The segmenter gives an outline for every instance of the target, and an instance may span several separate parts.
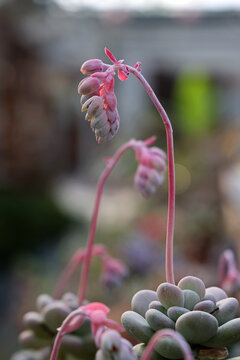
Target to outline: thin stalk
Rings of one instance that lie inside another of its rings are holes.
[[[85,315],[83,311],[78,309],[69,314],[65,320],[63,322],[60,329],[59,329],[54,342],[53,348],[51,354],[50,360],[56,360],[58,356],[59,350],[61,345],[62,339],[65,334],[64,330],[76,316],[81,315]],[[82,326],[81,325],[81,322],[78,322],[78,327]],[[76,329],[72,329],[73,332]],[[83,318],[82,319],[83,321]]]
[[[75,271],[83,262],[86,255],[86,250],[84,249],[80,249],[74,254],[69,262],[63,271],[55,288],[53,293],[53,297],[56,299],[59,298],[69,280]],[[95,245],[93,248],[92,252],[92,256],[99,256],[104,260],[108,255],[107,251],[103,245]]]
[[[87,242],[87,248],[85,258],[84,257],[83,270],[81,275],[80,284],[78,299],[79,305],[81,305],[86,295],[87,286],[89,271],[90,264],[92,252],[96,231],[97,222],[100,204],[103,188],[106,181],[117,163],[122,155],[130,148],[136,147],[137,142],[135,139],[131,139],[131,140],[122,146],[116,153],[113,158],[109,159],[107,163],[107,166],[101,176],[98,184],[96,197],[94,207],[93,213],[90,226],[90,230]],[[155,137],[152,137],[142,143],[146,145],[151,145],[155,141]]]
[[[174,233],[175,211],[175,176],[174,157],[174,153],[173,132],[171,124],[166,112],[156,96],[153,90],[149,84],[143,76],[138,70],[133,67],[127,65],[127,69],[139,80],[145,89],[160,115],[163,121],[165,127],[167,138],[168,169],[169,188],[168,199],[168,218],[167,222],[166,245],[166,265],[165,263],[166,278],[167,282],[175,284],[174,276],[173,259],[173,245]]]
[[[154,351],[155,346],[159,340],[160,338],[164,337],[169,336],[175,339],[178,343],[179,344],[184,355],[184,359],[187,360],[193,360],[193,357],[191,349],[189,345],[186,341],[180,334],[173,330],[169,329],[162,329],[154,334],[147,346],[141,358],[141,360],[149,360],[153,351]]]

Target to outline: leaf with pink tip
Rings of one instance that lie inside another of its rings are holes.
[[[118,78],[123,81],[128,79],[128,77],[124,72],[123,70],[119,70],[118,73]]]
[[[108,50],[105,46],[105,53],[108,57],[114,64],[117,63],[117,60],[110,50]]]
[[[82,306],[81,307],[82,310],[93,312],[92,311],[100,310],[104,312],[106,314],[108,314],[110,311],[109,306],[108,308],[105,304],[98,302],[93,302],[86,305]]]

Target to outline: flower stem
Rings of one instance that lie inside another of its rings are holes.
[[[138,143],[135,139],[131,139],[131,140],[122,146],[116,153],[113,158],[110,158],[107,163],[107,166],[103,172],[101,176],[98,184],[97,193],[95,201],[93,213],[91,221],[90,230],[87,242],[87,248],[85,258],[84,257],[83,270],[81,276],[79,293],[78,298],[79,305],[82,305],[82,303],[85,298],[86,294],[88,277],[91,258],[95,236],[98,216],[101,198],[104,185],[109,176],[120,158],[124,154],[127,149],[136,147],[137,143]],[[151,145],[155,141],[155,137],[152,137],[141,143],[147,145]]]
[[[154,334],[147,346],[141,358],[141,360],[149,360],[155,346],[160,338],[164,337],[169,336],[175,339],[178,343],[179,344],[184,355],[184,359],[187,360],[193,360],[193,356],[189,345],[184,338],[180,334],[173,330],[169,329],[162,329]]]
[[[61,345],[62,339],[65,334],[65,330],[70,323],[74,318],[75,317],[79,315],[80,316],[85,315],[82,310],[77,309],[77,310],[71,312],[66,318],[63,322],[56,336],[51,354],[50,360],[56,360],[58,356],[59,350]],[[81,322],[83,321],[83,317],[82,317],[81,321],[78,321],[78,325],[79,327],[81,326]]]
[[[78,266],[82,264],[86,255],[86,250],[84,249],[80,249],[76,251],[76,252],[72,257],[71,259],[63,271],[55,288],[53,293],[53,297],[56,299],[59,298],[63,291],[67,283],[75,271],[78,267]],[[107,257],[108,255],[107,251],[103,245],[99,244],[100,245],[95,245],[92,250],[92,256],[99,256],[103,259]]]
[[[160,115],[163,121],[165,127],[167,138],[168,167],[169,188],[168,201],[168,218],[167,222],[166,245],[166,263],[165,267],[166,271],[166,280],[170,283],[175,284],[174,276],[173,261],[173,243],[174,233],[175,211],[175,179],[174,156],[173,131],[171,124],[166,112],[156,96],[153,90],[149,84],[143,76],[138,70],[133,67],[127,65],[127,69],[139,80],[145,89]]]

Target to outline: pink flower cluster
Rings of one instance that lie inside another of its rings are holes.
[[[103,143],[113,138],[118,131],[120,122],[120,120],[117,108],[117,100],[114,91],[114,82],[115,70],[118,74],[118,78],[122,81],[127,80],[129,75],[128,66],[123,64],[123,60],[117,60],[110,50],[105,47],[105,53],[111,61],[112,65],[105,64],[99,59],[91,59],[84,62],[80,69],[83,74],[89,76],[81,81],[78,86],[78,93],[82,95],[80,102],[82,105],[82,111],[87,111],[86,118],[90,123],[91,127],[95,134],[98,143]],[[141,63],[138,61],[134,67],[137,71],[141,72]]]
[[[87,111],[86,118],[90,123],[90,125],[95,134],[98,143],[103,143],[108,140],[111,140],[118,131],[120,119],[117,108],[117,100],[114,91],[114,77],[115,73],[113,67],[108,67],[106,71],[104,71],[104,65],[100,59],[92,59],[82,63],[81,72],[90,76],[80,81],[78,88],[78,93],[82,95],[80,102],[82,105],[82,111]]]
[[[134,179],[134,182],[137,189],[142,195],[144,197],[148,197],[155,193],[158,187],[163,184],[166,168],[166,153],[157,147],[153,147],[149,148],[145,146],[142,146],[136,149],[136,159],[139,163]]]

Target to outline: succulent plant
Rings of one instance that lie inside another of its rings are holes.
[[[23,320],[25,330],[20,333],[19,340],[24,350],[16,352],[12,357],[11,360],[45,360],[49,359],[56,334],[63,321],[73,310],[77,309],[78,305],[77,296],[72,293],[65,293],[60,300],[55,300],[49,295],[43,294],[38,297],[36,303],[36,311],[29,312],[24,315]],[[86,359],[92,359],[96,351],[96,346],[91,331],[90,321],[86,318],[80,328],[75,332],[64,336],[61,348],[61,355],[64,356],[68,354],[77,358]]]
[[[240,340],[240,318],[236,318],[239,306],[238,301],[232,297],[228,297],[226,293],[220,288],[214,287],[205,288],[203,281],[196,277],[191,276],[187,276],[179,281],[178,285],[174,285],[169,283],[163,283],[159,285],[156,291],[148,290],[142,290],[136,293],[133,298],[131,304],[131,311],[125,312],[122,316],[122,324],[128,333],[141,343],[134,348],[139,359],[152,335],[159,330],[167,328],[173,329],[180,333],[190,345],[197,358],[201,349],[212,351],[213,348],[222,348],[234,344]],[[165,358],[175,360],[183,357],[180,347],[175,340],[168,337],[164,337],[158,341],[155,351],[151,358],[152,360]]]

